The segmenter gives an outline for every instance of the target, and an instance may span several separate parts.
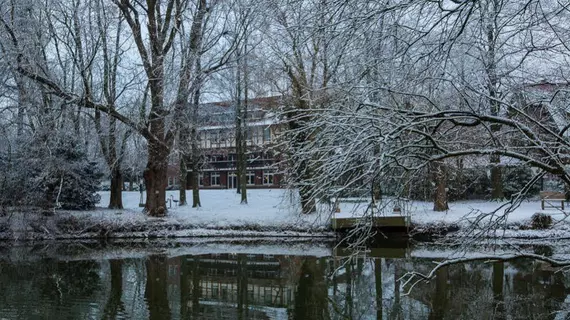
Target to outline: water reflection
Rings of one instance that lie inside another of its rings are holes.
[[[162,254],[126,259],[63,261],[52,259],[40,259],[16,262],[0,261],[0,319],[357,319],[567,319],[570,283],[566,274],[541,263],[522,259],[513,263],[493,262],[489,263],[475,262],[448,266],[438,270],[436,279],[428,283],[421,283],[407,296],[400,287],[402,275],[409,271],[428,272],[433,266],[433,258],[410,258],[406,248],[373,249],[365,256],[348,258],[349,252],[337,250],[328,256],[292,255],[285,247],[280,253],[220,253],[216,254],[169,256]]]

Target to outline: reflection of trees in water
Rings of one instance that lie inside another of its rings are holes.
[[[248,300],[248,294],[247,277],[248,279],[247,270],[247,259],[244,254],[239,254],[237,260],[238,265],[237,270],[237,289],[238,301],[237,305],[238,313],[238,320],[247,319],[249,315]]]
[[[2,306],[16,305],[19,318],[37,318],[33,310],[41,310],[43,316],[50,318],[85,318],[93,311],[91,303],[99,303],[100,319],[114,319],[122,316],[135,319],[170,319],[179,313],[181,319],[215,319],[221,316],[238,319],[271,318],[269,311],[281,308],[292,319],[542,319],[555,319],[556,312],[563,308],[568,292],[566,275],[542,263],[526,260],[509,263],[495,262],[474,262],[452,265],[440,269],[434,281],[419,283],[408,296],[400,291],[401,277],[410,270],[425,272],[434,266],[432,259],[403,259],[355,257],[351,259],[239,254],[238,255],[190,256],[173,259],[155,255],[142,259],[112,260],[103,264],[93,261],[59,262],[54,260],[16,264],[0,263],[0,318],[14,318],[13,314],[2,314]],[[208,285],[219,284],[216,294],[205,290]],[[290,298],[283,299],[283,293],[292,288]]]
[[[171,313],[168,300],[167,289],[167,260],[166,256],[156,255],[150,255],[146,261],[147,279],[145,291],[145,296],[148,306],[150,320],[161,319],[171,319]]]
[[[527,263],[533,267],[532,270],[527,270],[516,272],[512,277],[512,283],[509,289],[509,294],[505,297],[508,313],[515,312],[523,315],[529,319],[554,319],[556,311],[560,310],[566,297],[570,292],[565,286],[565,275],[561,272],[555,272],[558,271],[542,263],[527,261]]]
[[[105,306],[103,317],[103,319],[116,319],[118,314],[125,312],[125,307],[122,301],[123,284],[122,269],[122,260],[109,260],[110,267],[111,281],[111,287],[109,297]]]
[[[317,320],[330,318],[328,311],[328,304],[327,283],[325,282],[326,266],[326,260],[313,257],[305,257],[302,262],[299,280],[295,293],[295,305],[293,309],[293,319],[313,319]]]
[[[66,296],[82,297],[89,298],[96,291],[100,289],[100,279],[98,274],[100,267],[98,263],[94,261],[79,261],[63,262],[48,263],[45,264],[46,268],[43,271],[45,276],[40,278],[39,286],[44,295],[57,297],[58,296],[63,299]]]
[[[17,312],[17,318],[27,319],[32,318],[68,318],[72,319],[86,318],[88,314],[88,304],[98,300],[96,294],[101,288],[99,275],[100,265],[94,261],[74,261],[68,262],[46,259],[31,262],[13,263],[1,263],[0,284],[0,310],[5,306],[11,307],[12,312]],[[0,312],[0,318],[14,318],[13,314],[5,315]],[[66,314],[61,314],[63,309]]]
[[[412,292],[407,303],[419,302],[430,307],[429,319],[554,319],[555,313],[563,307],[563,302],[569,292],[564,285],[565,275],[552,269],[546,269],[536,268],[542,264],[527,260],[514,263],[491,262],[487,263],[479,262],[466,263],[449,266],[438,271],[436,278],[428,283],[420,283]],[[427,269],[432,264],[430,260],[417,260],[412,264],[408,266],[408,270]]]
[[[353,257],[351,258],[343,258],[331,259],[329,264],[332,273],[329,278],[327,285],[331,294],[329,300],[330,319],[368,319],[374,317],[378,319],[382,319],[382,271],[380,259],[370,259],[362,257]]]

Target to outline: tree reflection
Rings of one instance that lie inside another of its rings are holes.
[[[100,268],[99,264],[94,261],[73,261],[71,262],[56,262],[48,263],[46,269],[43,269],[47,276],[42,278],[41,288],[45,295],[63,298],[66,296],[85,297],[89,297],[100,288],[100,278],[98,272]]]
[[[288,312],[289,319],[536,319],[563,319],[565,314],[556,314],[566,306],[565,301],[570,291],[566,286],[569,281],[566,274],[545,264],[530,260],[509,262],[485,261],[452,264],[438,270],[435,279],[429,282],[419,282],[407,296],[401,293],[402,276],[409,271],[428,272],[434,267],[432,258],[412,258],[328,257],[284,256],[244,254],[219,254],[210,256],[192,256],[167,260],[166,256],[153,255],[131,264],[122,260],[109,260],[110,271],[104,279],[111,285],[101,286],[100,263],[93,261],[64,262],[55,260],[42,260],[35,263],[13,263],[0,262],[0,318],[12,319],[51,318],[82,319],[92,317],[104,319],[128,318],[137,319],[201,319],[262,319],[279,317],[281,312]],[[339,269],[330,279],[326,272]],[[170,308],[180,302],[179,312]],[[96,311],[92,306],[96,305],[101,307]]]
[[[200,288],[200,282],[201,278],[200,274],[199,257],[188,256],[182,258],[180,278],[180,295],[181,319],[190,319],[197,318],[200,313],[200,297],[201,293]]]
[[[293,319],[303,320],[308,319],[314,319],[316,320],[329,318],[328,309],[328,303],[327,284],[325,281],[325,269],[326,267],[325,260],[318,260],[314,257],[306,257],[302,263],[300,277],[295,294],[295,305],[293,311]]]
[[[110,295],[106,304],[104,311],[103,319],[116,319],[119,313],[123,313],[125,309],[121,299],[122,297],[123,286],[122,285],[122,260],[110,260],[111,284],[111,290]]]
[[[377,315],[377,317],[376,315],[377,320],[382,320],[383,316],[383,310],[382,275],[382,259],[378,258],[374,260],[375,282],[376,304],[377,312],[376,310]]]
[[[497,261],[493,263],[493,278],[492,282],[493,294],[493,318],[499,320],[505,319],[504,294],[503,296],[504,282],[504,262]]]
[[[448,296],[448,268],[446,267],[438,269],[435,281],[436,283],[435,287],[435,291],[432,302],[431,309],[428,319],[433,320],[439,319],[443,319],[447,308]]]
[[[167,289],[167,260],[166,256],[156,255],[152,255],[147,258],[146,263],[147,278],[145,292],[145,298],[147,302],[149,313],[149,320],[168,319],[172,318],[168,300]]]
[[[237,305],[238,311],[238,320],[247,319],[249,314],[248,311],[248,307],[247,276],[247,260],[244,254],[239,254],[237,260],[238,265],[237,272],[237,291],[238,301]]]

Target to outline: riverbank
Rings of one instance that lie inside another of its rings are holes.
[[[330,207],[320,206],[320,214],[301,215],[295,193],[281,189],[248,190],[248,204],[240,204],[240,196],[233,190],[201,190],[202,207],[178,206],[176,201],[169,201],[169,211],[166,217],[157,218],[145,216],[139,206],[140,192],[123,192],[123,204],[126,209],[116,210],[103,208],[87,211],[71,211],[59,210],[53,215],[46,215],[38,210],[19,208],[0,218],[0,239],[9,240],[76,239],[103,238],[171,238],[198,237],[285,237],[330,238],[336,237],[330,226],[330,217],[345,217],[362,216],[369,204],[365,202],[340,202],[340,213],[333,213]],[[507,215],[504,221],[499,219],[505,216],[503,208],[483,219],[478,218],[495,210],[504,203],[477,201],[466,201],[450,203],[448,212],[434,212],[432,203],[415,201],[403,204],[402,210],[410,215],[413,235],[419,233],[457,239],[476,236],[488,238],[548,239],[570,238],[570,224],[566,220],[566,214],[556,209],[540,211],[540,201],[524,201],[517,209]],[[554,223],[548,230],[533,230],[529,228],[531,216],[538,211],[552,216]],[[178,200],[178,191],[168,191],[167,199]],[[101,192],[101,205],[108,203],[109,192]],[[489,225],[493,225],[493,232],[483,232]],[[385,208],[389,212],[393,211],[389,201]]]

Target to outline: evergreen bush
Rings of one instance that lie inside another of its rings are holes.
[[[521,166],[512,166],[504,167],[502,179],[503,183],[503,192],[505,197],[509,199],[516,194],[522,190],[523,190],[527,183],[531,181],[533,177],[533,173],[531,169],[527,166],[519,165]],[[528,191],[524,196],[526,198],[531,197],[539,193],[540,189],[540,185],[536,182]]]
[[[532,229],[542,230],[545,229],[549,229],[552,225],[553,221],[551,216],[547,214],[538,212],[540,213],[535,213],[531,218],[531,225]]]

